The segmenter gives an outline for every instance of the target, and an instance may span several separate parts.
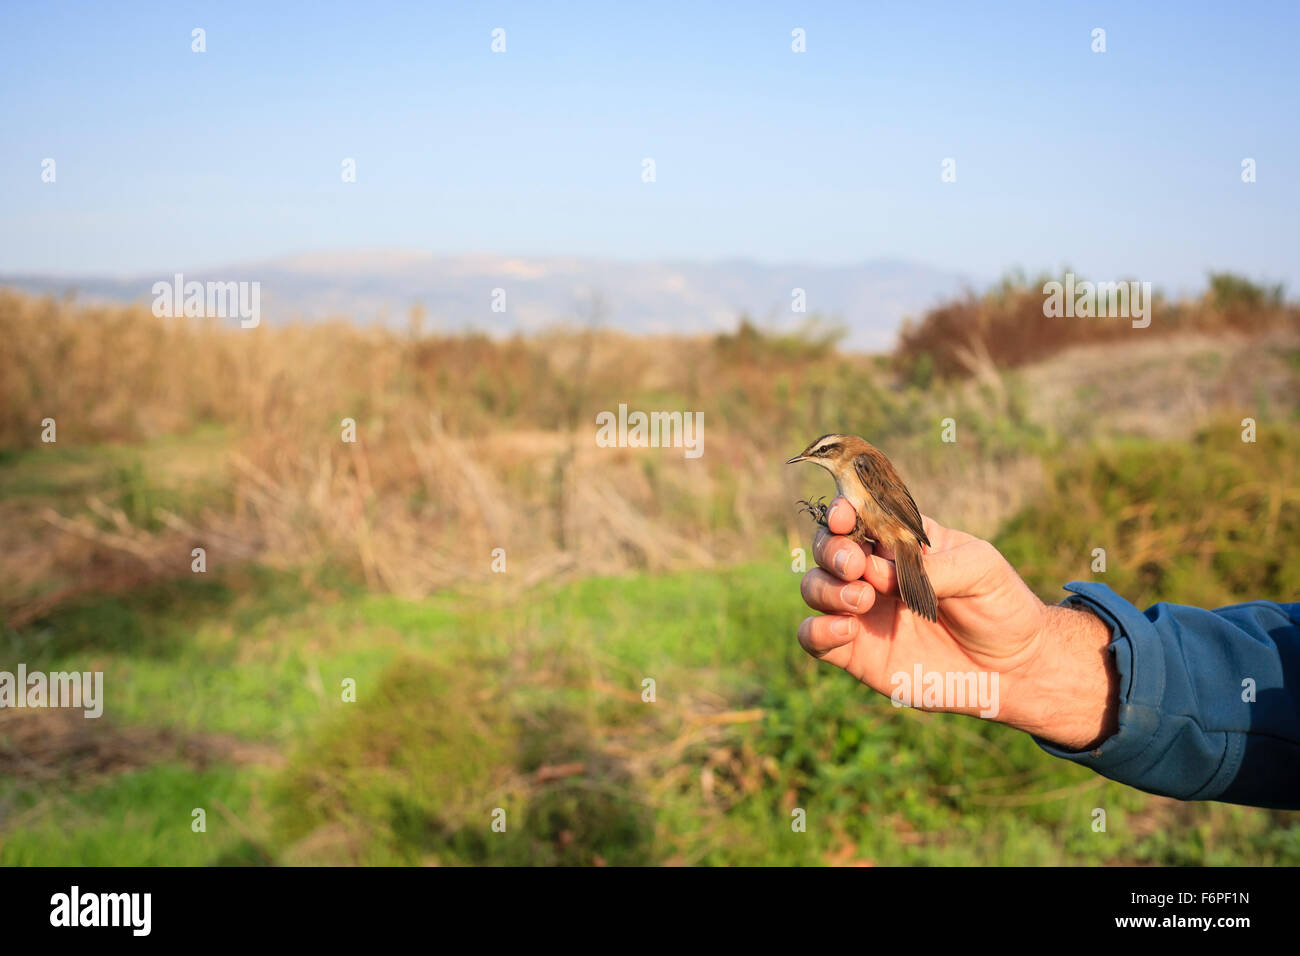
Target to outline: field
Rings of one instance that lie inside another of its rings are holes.
[[[1208,605],[1300,595],[1300,436],[1300,321],[1281,296],[1218,279],[1200,301],[1177,304],[1175,328],[1067,335],[1000,353],[1025,290],[1015,288],[931,314],[890,357],[841,353],[826,322],[784,338],[743,323],[734,334],[645,340],[582,326],[509,341],[427,334],[418,313],[402,333],[332,324],[244,330],[1,292],[0,451],[0,669],[103,671],[107,696],[102,719],[59,710],[0,710],[0,864],[91,864],[1300,864],[1297,814],[1167,800],[1135,791],[1043,754],[1027,736],[987,722],[901,710],[798,649],[798,553],[812,535],[794,500],[831,492],[823,476],[780,463],[830,429],[863,433],[896,460],[926,514],[995,541],[1045,600],[1060,600],[1063,581],[1099,578],[1141,606],[1161,599]],[[594,416],[619,407],[704,412],[704,454],[597,446]],[[985,314],[987,336],[950,349],[952,312]],[[1109,553],[1104,576],[1089,569],[1094,547]],[[57,441],[42,441],[43,419],[55,420]],[[795,809],[806,811],[806,833],[791,830]],[[1094,808],[1106,810],[1106,832],[1093,831]]]

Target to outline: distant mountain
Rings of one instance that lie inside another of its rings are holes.
[[[590,320],[597,300],[602,324],[627,331],[649,333],[714,331],[734,329],[739,314],[748,314],[762,327],[790,329],[806,316],[792,311],[794,289],[804,289],[807,315],[817,313],[847,325],[846,347],[867,350],[890,348],[899,323],[960,292],[967,285],[961,276],[911,263],[879,260],[838,267],[762,264],[742,259],[707,263],[636,262],[582,258],[527,258],[481,255],[440,256],[420,251],[364,251],[297,255],[218,269],[186,270],[185,281],[260,281],[263,322],[341,317],[360,323],[406,324],[411,308],[419,303],[427,311],[426,329],[487,331],[497,333],[534,330],[557,322]],[[152,301],[152,284],[174,278],[160,274],[125,279],[28,275],[0,276],[0,283],[29,292],[63,294],[73,290],[81,300],[117,302]],[[495,289],[505,290],[505,312],[492,310]]]

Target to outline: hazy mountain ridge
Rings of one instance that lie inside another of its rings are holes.
[[[638,262],[577,257],[445,256],[407,250],[298,254],[223,268],[184,271],[185,281],[260,281],[263,321],[341,317],[360,323],[405,324],[411,308],[418,303],[427,313],[426,328],[504,333],[534,330],[553,323],[589,319],[598,300],[602,324],[636,333],[682,333],[731,329],[742,312],[764,325],[790,329],[806,316],[792,312],[793,289],[805,290],[807,314],[817,313],[840,320],[850,329],[845,346],[862,349],[888,348],[903,317],[916,315],[967,287],[962,276],[912,263],[879,259],[849,266],[772,265],[742,259],[711,262]],[[33,293],[62,295],[74,290],[79,299],[112,302],[151,301],[153,283],[172,280],[174,274],[121,278],[20,275],[0,275],[0,283]],[[505,312],[492,312],[494,289],[505,289]]]

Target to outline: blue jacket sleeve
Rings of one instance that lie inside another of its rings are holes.
[[[1065,586],[1072,594],[1064,603],[1092,611],[1112,628],[1109,650],[1114,656],[1120,680],[1118,731],[1092,751],[1070,752],[1035,737],[1047,753],[1087,766],[1104,776],[1143,790],[1186,800],[1213,800],[1279,809],[1300,809],[1300,605],[1258,601],[1211,610],[1159,602],[1143,612],[1100,583],[1073,582]]]

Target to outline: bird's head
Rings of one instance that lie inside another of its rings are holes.
[[[788,460],[787,464],[805,461],[811,461],[821,466],[834,476],[852,463],[856,457],[869,450],[872,446],[857,436],[838,434],[828,434],[818,438],[798,455]]]

